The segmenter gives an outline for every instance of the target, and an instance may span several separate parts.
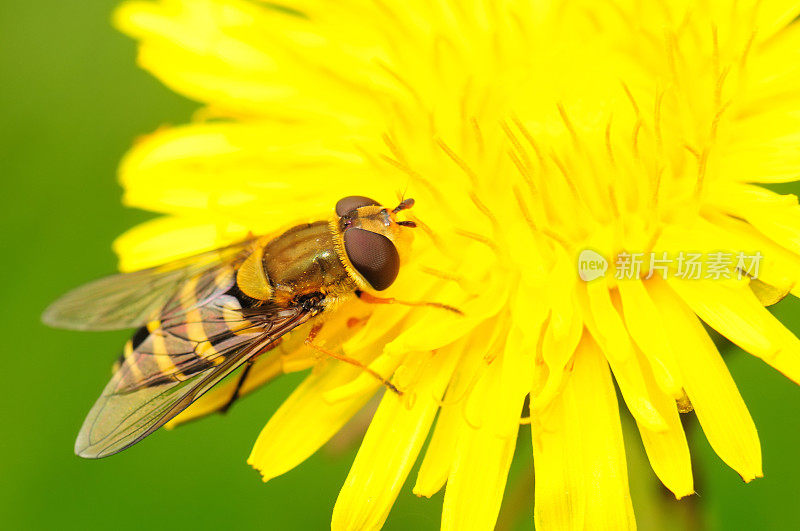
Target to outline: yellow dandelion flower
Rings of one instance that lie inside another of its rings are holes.
[[[653,470],[677,498],[694,493],[689,451],[678,413],[693,408],[714,451],[747,482],[762,475],[760,446],[752,418],[702,322],[793,379],[800,381],[800,341],[763,307],[797,288],[800,267],[800,213],[795,196],[777,194],[762,185],[796,180],[800,174],[800,25],[791,22],[800,11],[798,3],[778,0],[481,2],[348,0],[333,3],[296,0],[287,8],[247,0],[164,0],[126,3],[116,12],[116,24],[140,42],[139,62],[171,88],[206,105],[191,125],[160,130],[135,145],[120,166],[126,204],[165,214],[119,238],[115,245],[123,269],[134,269],[235,240],[248,232],[267,233],[301,217],[326,218],[338,198],[359,193],[388,203],[406,187],[418,225],[411,257],[387,295],[409,300],[445,302],[463,310],[463,317],[440,309],[354,303],[343,315],[359,317],[359,327],[334,326],[325,341],[390,379],[404,394],[385,392],[333,510],[333,529],[380,528],[431,432],[413,492],[429,497],[445,487],[442,529],[490,529],[497,517],[526,399],[529,406],[536,481],[534,518],[539,529],[635,527],[614,382],[635,420]],[[280,356],[261,362],[248,389],[282,372],[315,367],[263,429],[248,460],[266,480],[286,472],[317,450],[382,387],[375,377],[348,365],[313,357],[298,339],[283,343]],[[174,422],[210,411],[223,395],[209,393]],[[744,267],[744,257],[759,258],[757,273]]]

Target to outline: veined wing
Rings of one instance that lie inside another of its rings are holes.
[[[82,330],[106,330],[137,327],[155,319],[168,317],[195,308],[228,291],[235,281],[235,269],[250,253],[256,240],[251,238],[226,247],[210,251],[151,268],[133,272],[117,274],[88,283],[67,293],[47,308],[42,317],[44,323],[55,327]]]
[[[268,305],[253,309],[242,309],[236,297],[223,294],[210,303],[181,315],[163,320],[146,328],[148,334],[135,345],[130,341],[117,370],[86,418],[76,441],[75,452],[82,457],[99,458],[114,454],[134,444],[162,426],[216,384],[253,356],[270,348],[278,338],[309,319],[314,313],[301,307],[286,308]]]

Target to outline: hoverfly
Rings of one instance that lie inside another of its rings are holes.
[[[363,196],[348,196],[337,202],[333,218],[296,226],[275,237],[251,237],[231,245],[149,269],[114,275],[87,284],[64,295],[45,311],[42,321],[51,326],[80,330],[103,330],[140,327],[126,344],[111,379],[83,423],[75,444],[75,453],[85,458],[100,458],[120,452],[157,430],[225,377],[245,365],[231,400],[237,398],[242,382],[255,357],[273,348],[283,335],[332,308],[347,297],[388,289],[399,273],[401,251],[408,247],[414,222],[397,220],[396,214],[413,206],[413,199],[405,199],[392,211]]]

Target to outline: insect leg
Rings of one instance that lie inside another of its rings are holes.
[[[217,411],[222,414],[227,412],[230,408],[238,399],[243,385],[248,375],[251,368],[254,365],[255,359],[251,357],[246,363],[237,381],[236,385],[232,394],[228,401]]]
[[[398,304],[408,306],[425,306],[439,308],[445,310],[450,311],[462,316],[464,315],[463,311],[455,307],[445,304],[436,302],[414,301],[404,301],[393,298],[386,298],[378,297],[360,290],[356,290],[355,295],[362,301],[369,304]]]
[[[400,396],[404,394],[397,387],[377,372],[359,361],[341,354],[331,351],[312,342],[314,340],[323,326],[323,323],[318,323],[313,326],[304,342],[310,347],[332,358],[355,366],[365,371],[379,381],[390,390]]]

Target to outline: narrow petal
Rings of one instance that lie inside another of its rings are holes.
[[[726,282],[712,281],[686,281],[671,277],[669,284],[689,306],[700,317],[710,326],[751,354],[760,358],[781,372],[796,383],[800,383],[800,340],[768,311],[748,287],[748,280]]]
[[[748,286],[761,304],[766,307],[776,304],[789,295],[791,288],[788,289],[784,287],[771,285],[756,278],[751,278]]]
[[[682,395],[682,387],[679,380],[677,364],[674,355],[670,350],[666,331],[657,317],[658,313],[652,301],[642,283],[637,280],[619,282],[618,290],[625,321],[631,336],[637,345],[645,354],[659,388],[676,399]]]
[[[367,432],[334,507],[331,526],[333,530],[376,529],[382,526],[424,442],[455,364],[464,350],[464,341],[455,345],[430,354],[417,354],[408,357],[411,361],[406,367],[408,377],[416,381],[412,392],[402,397],[386,392]]]
[[[641,363],[643,368],[642,375],[650,391],[650,395],[654,400],[654,405],[667,423],[668,429],[664,431],[654,431],[636,422],[649,460],[653,470],[662,482],[678,499],[694,493],[693,476],[689,449],[685,434],[674,398],[661,390],[658,386],[651,370],[647,363]]]
[[[364,327],[362,331],[344,345],[345,352],[351,353],[365,347],[370,348],[379,343],[383,348],[382,354],[372,362],[377,366],[370,367],[384,374],[389,374],[396,368],[405,352],[432,350],[448,344],[470,332],[480,323],[486,321],[503,307],[509,287],[506,279],[490,276],[491,284],[485,285],[480,296],[468,294],[457,284],[432,276],[400,275],[394,285],[385,292],[387,296],[413,302],[443,302],[458,308],[462,314],[438,307],[406,306],[402,304],[377,305],[369,327]],[[365,373],[336,391],[337,396],[346,396],[372,384],[370,375]],[[465,249],[464,262],[469,264],[474,248]],[[392,334],[397,329],[397,335]]]
[[[552,303],[551,312],[545,326],[540,345],[543,360],[548,369],[546,381],[541,391],[532,395],[531,400],[535,409],[545,409],[561,387],[561,383],[568,371],[568,363],[581,338],[583,331],[583,322],[579,307],[572,297],[555,296]]]
[[[675,400],[683,395],[678,366],[656,309],[642,282],[633,280],[618,283],[619,300],[615,306],[622,306],[625,320],[631,335],[638,345],[637,354],[640,360],[641,374],[654,405],[667,424],[667,430],[656,431],[637,421],[642,440],[653,470],[665,486],[679,498],[694,493],[693,478],[688,445],[679,416]]]
[[[647,284],[648,291],[659,310],[666,327],[672,331],[669,338],[679,366],[684,387],[711,446],[724,462],[739,473],[746,482],[762,476],[761,449],[754,423],[721,357],[697,317],[663,280],[653,277]]]
[[[316,368],[279,408],[261,431],[248,459],[249,464],[260,471],[265,481],[282,474],[293,468],[310,456],[332,436],[363,406],[381,385],[374,378],[372,387],[364,392],[335,402],[325,400],[326,393],[354,377],[359,372],[358,368],[330,359],[320,368]]]
[[[657,431],[666,429],[667,425],[654,406],[641,377],[639,361],[635,355],[634,347],[624,323],[613,303],[605,280],[602,277],[586,284],[586,291],[588,298],[584,303],[584,319],[593,336],[602,349],[608,360],[629,410],[637,420],[652,429]]]
[[[782,290],[789,291],[800,285],[800,256],[794,254],[779,245],[745,221],[717,212],[708,212],[705,219],[699,219],[690,227],[682,227],[676,226],[665,230],[659,243],[659,247],[676,252],[689,249],[710,249],[730,253],[732,257],[741,252],[749,254],[761,253],[763,257],[759,265],[758,278],[763,281]]]
[[[430,292],[435,294],[436,299],[457,307],[461,313],[457,313],[436,308],[415,309],[415,322],[409,322],[403,331],[391,342],[386,347],[387,353],[435,349],[452,342],[499,312],[507,301],[510,288],[509,280],[499,275],[477,275],[481,277],[488,277],[481,294],[477,296],[466,294],[462,288],[453,282],[443,283],[440,280]],[[466,248],[462,260],[468,264],[473,256]],[[422,301],[431,299],[432,295],[415,295]],[[419,283],[419,279],[410,279],[414,282]]]
[[[727,214],[744,219],[760,232],[769,235],[769,238],[795,254],[800,254],[800,207],[796,196],[789,194],[783,195],[772,192],[760,186],[748,184],[730,184],[717,187],[711,197],[714,204]],[[800,141],[800,133],[794,139],[794,146]]]
[[[487,359],[495,353],[493,351],[499,341],[504,341],[505,328],[502,321],[495,322],[487,321],[471,334],[469,342],[469,355],[464,356],[455,368],[439,413],[434,431],[425,453],[413,491],[418,496],[430,497],[443,487],[451,470],[461,427],[465,422],[465,409],[467,405],[467,398],[490,365],[487,365]]]
[[[795,0],[750,0],[756,15],[754,26],[758,28],[763,36],[767,38],[785,29],[800,13],[800,7]]]
[[[549,408],[533,418],[532,435],[536,480],[534,510],[535,525],[539,529],[579,530],[588,529],[606,529],[611,530],[636,529],[628,484],[626,463],[617,401],[608,365],[594,340],[586,332],[576,352],[572,371],[565,381],[561,392],[553,401]]]
[[[246,227],[218,218],[210,214],[203,216],[175,217],[171,216],[161,217],[138,225],[119,236],[113,243],[113,247],[120,259],[119,268],[123,271],[132,271],[154,266],[205,251],[221,247],[245,237],[247,233]]]
[[[234,219],[256,233],[274,230],[290,220],[330,213],[336,201],[342,197],[341,175],[348,175],[348,184],[360,193],[379,198],[393,198],[395,184],[391,178],[374,179],[374,171],[354,149],[354,143],[342,138],[337,129],[306,128],[269,122],[251,123],[217,123],[188,125],[154,133],[139,141],[123,160],[119,172],[125,191],[124,201],[129,205],[161,212]],[[303,212],[297,212],[297,204],[303,204]]]
[[[426,450],[418,475],[417,480],[413,488],[413,493],[418,496],[430,497],[437,493],[445,484],[450,473],[454,450],[457,444],[460,425],[463,423],[463,416],[459,405],[442,406],[437,419],[433,434]]]
[[[139,63],[173,89],[191,98],[210,103],[234,113],[265,116],[292,117],[324,116],[334,111],[350,119],[382,116],[374,102],[363,96],[368,85],[367,75],[381,73],[372,59],[379,54],[374,50],[381,34],[363,22],[348,33],[342,26],[348,21],[341,17],[330,39],[321,34],[327,29],[317,21],[259,3],[233,0],[179,0],[157,3],[131,1],[125,3],[115,12],[114,21],[118,28],[141,41]],[[341,41],[359,39],[367,31],[374,40],[371,48]]]
[[[516,442],[522,405],[532,381],[533,353],[523,350],[521,330],[511,330],[502,355],[495,359],[469,396],[464,413],[466,421],[462,423],[445,493],[441,529],[446,530],[475,529],[493,529],[498,515]]]
[[[378,349],[381,353],[371,361],[370,368],[381,374],[393,374],[410,350],[404,350],[396,347],[390,350],[389,347],[399,335],[422,322],[430,322],[429,308],[408,306],[400,304],[372,304],[373,310],[369,325],[364,327],[343,345],[344,352],[353,357],[360,357],[360,352]],[[385,292],[385,296],[421,301],[430,301],[434,296],[438,297],[437,288],[440,284],[440,280],[433,277],[420,279],[411,275],[401,275],[394,285]],[[326,395],[326,399],[335,401],[360,394],[374,387],[374,378],[365,370],[354,379],[332,389]],[[436,307],[432,315],[439,317],[450,312]],[[429,349],[416,349],[424,351]]]

